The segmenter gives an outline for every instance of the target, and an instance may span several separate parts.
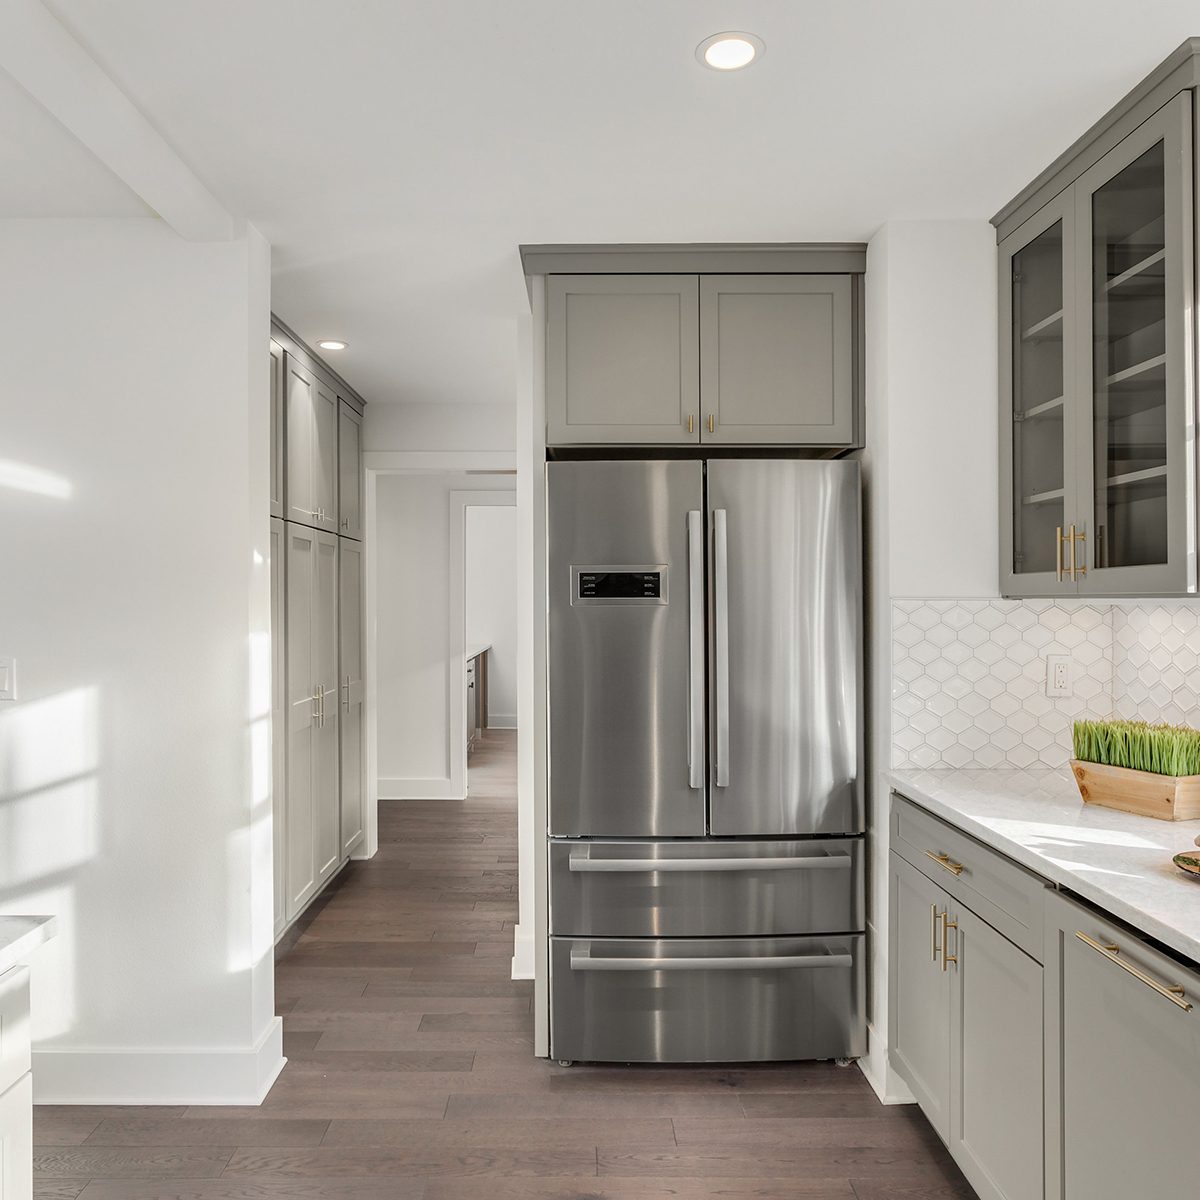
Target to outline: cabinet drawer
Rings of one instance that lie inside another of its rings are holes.
[[[813,1059],[861,1056],[865,1051],[863,935],[824,938],[631,940],[551,938],[551,1056],[560,1060],[634,1062],[724,1062]]]
[[[861,840],[848,838],[785,842],[655,842],[551,843],[550,853],[552,899],[551,930],[554,934],[609,937],[764,936],[858,931],[864,927],[864,890]]]
[[[0,976],[0,1092],[4,1091],[30,1070],[31,1061],[29,1017],[29,969],[19,965]]]
[[[1037,876],[894,793],[891,817],[891,848],[1040,963],[1042,959],[1045,883]]]

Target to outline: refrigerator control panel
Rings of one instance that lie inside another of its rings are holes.
[[[667,567],[661,564],[636,566],[571,566],[571,604],[576,605],[665,605],[667,601]]]

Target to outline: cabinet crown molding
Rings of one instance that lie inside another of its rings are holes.
[[[528,277],[561,274],[807,274],[863,274],[866,268],[866,242],[816,242],[808,243],[548,244],[519,246],[524,273]]]

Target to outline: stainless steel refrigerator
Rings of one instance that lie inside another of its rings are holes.
[[[855,1057],[865,1052],[860,483],[857,462],[742,459],[554,462],[548,465],[549,848],[551,1057],[567,1061],[722,1062]]]

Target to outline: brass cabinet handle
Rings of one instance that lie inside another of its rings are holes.
[[[689,413],[687,417],[686,427],[688,435],[694,433],[694,414]]]
[[[939,916],[936,903],[931,905],[931,961],[935,963],[937,962],[939,951],[938,936]]]
[[[707,420],[707,424],[708,432],[712,435],[715,431],[715,414],[710,413]]]
[[[1063,534],[1063,528],[1060,524],[1056,529],[1056,580],[1061,583],[1064,577],[1063,545],[1065,540]]]
[[[1180,985],[1163,985],[1131,963],[1119,957],[1120,949],[1116,944],[1102,944],[1081,931],[1077,931],[1076,936],[1079,940],[1177,1006],[1185,1011],[1192,1011],[1193,1005],[1186,998],[1184,988]]]
[[[957,956],[949,954],[946,947],[947,930],[951,929],[958,930],[958,922],[949,920],[948,909],[941,914],[942,969],[943,973],[947,971],[950,963],[958,964],[959,960]]]
[[[1086,543],[1086,532],[1077,532],[1076,527],[1073,523],[1070,527],[1071,551],[1071,579],[1074,581],[1078,575],[1086,575],[1087,571],[1086,560],[1086,545],[1084,546],[1082,565],[1077,561],[1076,543]]]
[[[965,868],[962,864],[952,861],[947,854],[937,853],[927,849],[926,856],[936,862],[945,869],[956,876],[961,875]]]

